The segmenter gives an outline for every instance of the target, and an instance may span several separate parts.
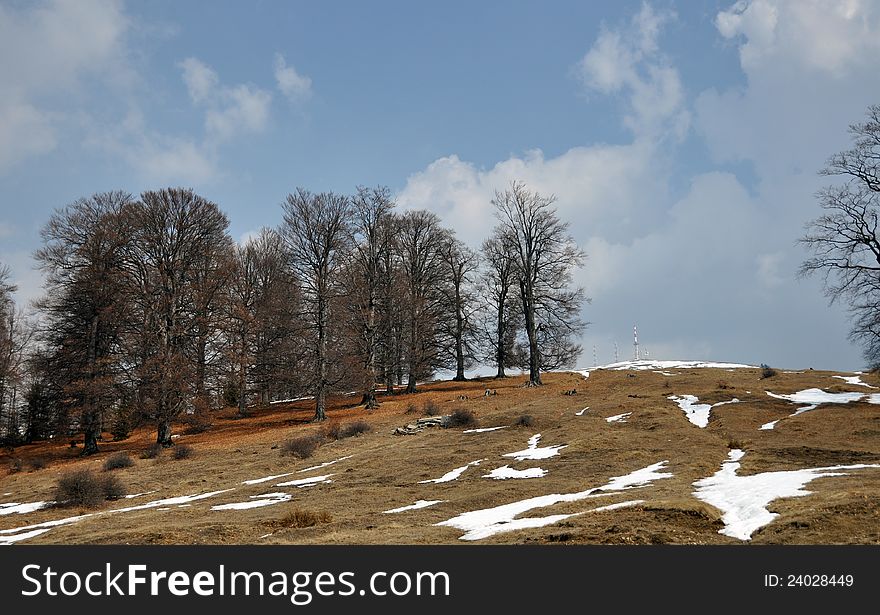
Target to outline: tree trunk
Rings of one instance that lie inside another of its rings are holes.
[[[379,402],[377,401],[376,392],[373,388],[364,393],[360,404],[365,406],[367,410],[371,410],[379,408],[380,406]]]
[[[81,454],[84,456],[90,455],[100,452],[97,445],[98,437],[100,431],[94,423],[95,423],[94,419],[90,419],[84,427],[84,447]]]
[[[317,388],[315,396],[316,402],[316,407],[314,421],[318,422],[326,420],[325,408],[326,404],[326,374],[327,370],[326,349],[327,342],[326,338],[327,334],[327,307],[323,297],[319,297],[318,302],[318,334],[316,376],[316,384]]]
[[[529,345],[529,386],[541,386],[539,353],[534,310],[534,306],[527,288],[521,287],[523,298],[524,317]]]
[[[408,363],[408,372],[407,393],[416,393],[416,377],[415,373],[418,361],[417,357],[418,341],[418,323],[417,316],[413,313],[411,320],[409,352]]]
[[[247,417],[247,362],[245,354],[246,352],[246,343],[245,336],[241,334],[241,351],[239,363],[238,392],[238,415],[242,417]]]
[[[455,341],[456,349],[456,375],[453,380],[456,381],[462,381],[466,380],[464,372],[464,365],[465,361],[463,352],[464,320],[462,315],[460,291],[458,283],[455,290],[456,300],[456,336]]]
[[[507,356],[506,358],[505,337],[506,331],[504,315],[504,307],[506,303],[506,289],[500,294],[499,301],[499,306],[497,312],[497,328],[496,351],[496,359],[497,369],[496,378],[506,378],[505,367]]]
[[[158,422],[157,437],[157,444],[163,447],[171,447],[173,443],[171,436],[172,427],[170,419],[164,418],[160,418]]]

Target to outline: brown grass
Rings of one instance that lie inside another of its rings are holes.
[[[307,510],[296,508],[273,522],[272,525],[279,528],[306,528],[313,527],[320,524],[324,524],[332,522],[332,517],[329,512],[324,510],[318,511]]]

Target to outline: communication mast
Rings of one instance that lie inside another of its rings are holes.
[[[634,343],[633,341],[634,351],[634,360],[638,361],[640,358],[639,343],[638,341],[637,328],[634,324],[633,331],[633,335]]]

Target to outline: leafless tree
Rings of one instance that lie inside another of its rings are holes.
[[[10,270],[6,265],[0,265],[0,422],[0,434],[7,443],[14,445],[22,439],[22,426],[19,419],[20,389],[24,379],[25,351],[30,341],[32,330],[28,325],[21,310],[17,310],[12,295],[18,288],[10,282]]]
[[[197,369],[188,351],[196,317],[192,307],[196,291],[198,266],[208,254],[217,254],[221,246],[229,244],[228,219],[216,204],[194,193],[191,189],[170,188],[144,192],[132,210],[133,235],[127,258],[129,292],[132,298],[131,321],[131,354],[135,359],[139,385],[141,410],[157,424],[157,444],[171,447],[171,424],[198,392],[195,388]]]
[[[484,289],[483,299],[488,312],[485,316],[484,325],[481,329],[481,337],[485,344],[491,351],[485,354],[486,359],[494,362],[496,366],[496,378],[506,378],[506,368],[516,366],[515,344],[520,321],[520,311],[517,305],[517,287],[514,269],[512,246],[509,242],[505,242],[503,236],[497,234],[483,241],[482,248],[484,266],[481,276],[481,283]]]
[[[529,191],[523,183],[515,181],[503,192],[496,191],[493,201],[499,223],[495,233],[510,245],[522,308],[527,344],[529,384],[533,386],[541,384],[540,370],[563,366],[575,360],[581,348],[571,338],[580,334],[585,325],[579,317],[580,309],[585,299],[582,289],[572,287],[572,269],[581,266],[585,257],[568,232],[568,223],[562,222],[552,206],[556,197],[545,197],[536,192]]]
[[[438,323],[444,352],[449,357],[450,366],[454,366],[456,372],[453,381],[465,381],[465,369],[473,365],[476,359],[477,321],[476,317],[479,307],[475,285],[475,280],[479,267],[479,258],[477,254],[450,234],[440,246],[443,280],[438,280],[443,296],[443,309],[445,313]]]
[[[283,204],[284,220],[281,230],[289,256],[290,265],[301,289],[305,322],[313,335],[314,368],[311,385],[315,398],[315,421],[325,421],[326,395],[333,382],[328,369],[330,350],[328,345],[333,335],[331,328],[331,311],[340,292],[338,269],[343,262],[350,232],[348,227],[351,214],[351,204],[348,197],[330,192],[315,194],[299,187]]]
[[[846,301],[853,323],[849,338],[862,344],[866,358],[872,366],[880,366],[880,236],[877,231],[880,220],[880,104],[868,108],[866,121],[849,126],[854,146],[830,158],[821,174],[842,179],[840,183],[828,185],[818,192],[817,197],[824,214],[806,225],[806,235],[799,240],[812,254],[801,266],[800,275],[823,275],[824,291],[832,303],[838,300]]]
[[[77,417],[78,427],[84,434],[84,454],[95,454],[103,423],[104,412],[116,402],[115,377],[119,367],[118,340],[125,303],[124,282],[124,258],[131,236],[131,209],[134,203],[130,194],[118,191],[97,194],[80,200],[54,213],[41,232],[44,244],[34,255],[46,277],[46,295],[37,303],[45,317],[44,341],[51,350],[55,379],[62,384],[66,411]]]

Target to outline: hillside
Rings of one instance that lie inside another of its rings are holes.
[[[0,543],[267,544],[300,543],[384,544],[539,543],[685,544],[784,543],[880,543],[880,387],[880,376],[807,370],[762,377],[758,367],[640,362],[584,371],[545,374],[545,387],[525,388],[521,377],[426,384],[418,394],[380,398],[381,408],[369,413],[355,405],[359,397],[332,399],[329,422],[344,426],[361,419],[372,427],[368,433],[323,443],[308,459],[281,456],[283,442],[327,428],[309,422],[313,411],[308,400],[277,404],[238,420],[232,410],[216,413],[211,430],[174,439],[193,448],[193,457],[177,460],[169,450],[154,459],[139,458],[156,434],[141,429],[122,442],[103,441],[100,454],[83,460],[66,443],[41,443],[5,451],[0,459]],[[134,466],[114,471],[131,496],[93,509],[41,507],[52,499],[58,476],[73,468],[91,468],[100,474],[105,459],[119,450],[131,453]],[[395,429],[416,422],[427,402],[434,402],[443,416],[461,408],[473,411],[481,429],[429,427],[410,435],[394,435]],[[22,461],[23,471],[6,474],[14,459]],[[27,470],[33,460],[44,460],[45,469]],[[531,425],[517,425],[524,414],[532,417]]]

